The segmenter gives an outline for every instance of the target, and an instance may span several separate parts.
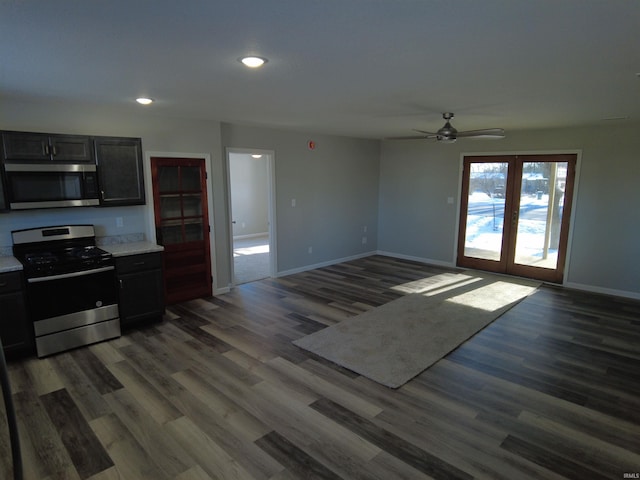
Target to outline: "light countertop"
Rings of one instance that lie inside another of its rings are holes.
[[[4,273],[23,270],[23,266],[15,257],[11,256],[0,256],[0,273]]]
[[[143,241],[132,242],[116,244],[100,245],[100,248],[110,253],[115,257],[117,257],[148,253],[161,252],[165,249],[163,247],[153,242]]]

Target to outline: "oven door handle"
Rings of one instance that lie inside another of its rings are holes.
[[[114,266],[108,266],[99,268],[96,269],[86,270],[57,275],[42,277],[31,278],[27,279],[27,283],[36,283],[41,282],[52,281],[60,279],[72,278],[104,272],[112,270],[116,270]]]

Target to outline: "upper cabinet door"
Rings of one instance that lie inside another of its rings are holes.
[[[145,203],[145,199],[141,140],[137,138],[95,137],[94,142],[98,172],[98,176],[101,192],[101,206],[141,205]]]
[[[91,138],[87,136],[65,135],[52,135],[50,138],[50,150],[54,161],[62,161],[70,163],[93,163],[94,159],[91,141]]]
[[[3,153],[5,161],[32,161],[36,162],[47,161],[52,161],[70,163],[92,163],[94,159],[91,144],[91,140],[89,136],[73,135],[45,134],[22,132],[6,132],[2,134],[3,146]]]

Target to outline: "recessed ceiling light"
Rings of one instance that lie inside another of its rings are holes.
[[[239,59],[239,61],[249,68],[256,68],[260,67],[265,64],[268,60],[266,58],[254,56],[247,56]]]
[[[140,97],[136,99],[136,102],[143,105],[148,105],[152,103],[153,103],[154,100],[150,98],[146,97]]]

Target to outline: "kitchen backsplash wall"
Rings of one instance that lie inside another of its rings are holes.
[[[141,232],[137,233],[121,235],[118,235],[99,237],[96,238],[96,242],[99,246],[102,245],[112,245],[128,243],[138,242],[146,240],[144,233]]]
[[[111,207],[110,208],[82,207],[20,211],[14,211],[0,215],[0,253],[7,252],[11,254],[12,243],[11,231],[16,230],[58,225],[81,224],[90,224],[95,226],[96,237],[110,243],[123,243],[127,241],[138,241],[145,238],[143,233],[147,228],[144,206]],[[136,240],[128,240],[132,238]]]

